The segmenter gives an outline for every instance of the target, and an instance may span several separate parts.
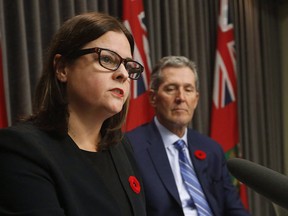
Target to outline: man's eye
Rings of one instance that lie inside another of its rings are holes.
[[[175,88],[173,87],[168,87],[167,86],[166,91],[170,92],[175,90]]]
[[[190,88],[186,88],[185,91],[188,92],[194,92],[194,88],[188,87]]]

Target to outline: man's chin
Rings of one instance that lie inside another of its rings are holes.
[[[174,119],[173,123],[176,125],[178,126],[176,127],[187,127],[190,121],[189,121],[186,119],[181,119],[177,118],[179,119]]]

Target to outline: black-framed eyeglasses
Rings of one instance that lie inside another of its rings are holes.
[[[94,48],[82,49],[72,53],[70,56],[76,58],[86,54],[97,53],[98,57],[99,63],[102,67],[111,71],[116,71],[120,66],[122,62],[128,73],[130,79],[137,80],[140,76],[143,71],[144,71],[144,67],[138,62],[128,58],[124,59],[117,53],[108,49],[96,47]]]

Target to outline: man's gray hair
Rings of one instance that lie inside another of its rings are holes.
[[[161,72],[164,68],[169,67],[181,68],[182,67],[189,67],[192,71],[194,73],[195,77],[196,90],[199,91],[199,79],[197,71],[197,67],[195,63],[187,58],[183,56],[167,56],[162,58],[161,58],[155,66],[152,71],[151,76],[150,84],[150,88],[154,90],[158,90],[159,87],[162,82],[162,79]]]

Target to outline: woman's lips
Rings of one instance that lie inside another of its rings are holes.
[[[115,95],[119,97],[123,97],[124,95],[124,91],[122,89],[118,88],[114,88],[114,89],[109,90]]]

